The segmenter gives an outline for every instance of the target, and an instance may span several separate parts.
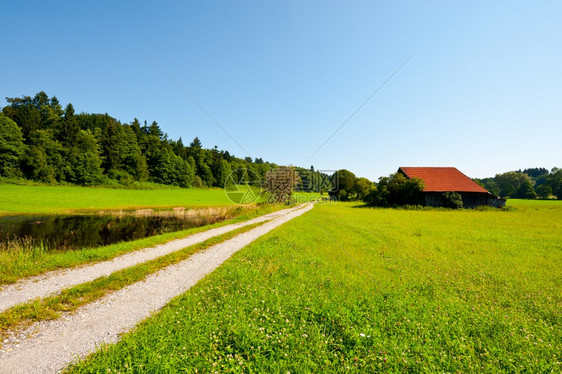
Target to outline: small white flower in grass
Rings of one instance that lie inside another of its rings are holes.
[[[367,336],[363,333],[358,334],[362,337],[363,337]]]

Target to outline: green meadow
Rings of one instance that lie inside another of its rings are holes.
[[[508,199],[506,203],[507,206],[520,207],[537,208],[541,207],[553,209],[557,209],[562,208],[562,200],[535,200],[513,199]]]
[[[112,209],[157,208],[166,208],[180,206],[217,206],[233,204],[228,197],[223,189],[214,188],[210,189],[185,188],[168,188],[148,190],[137,190],[68,186],[40,186],[0,184],[0,215],[44,213],[63,213],[79,211],[90,211]]]
[[[264,236],[238,253],[188,292],[172,301],[165,309],[139,326],[116,344],[104,347],[84,361],[68,369],[71,373],[230,372],[395,372],[562,372],[562,207],[558,202],[534,203],[509,202],[514,208],[507,210],[421,210],[360,208],[351,203],[319,204],[312,210]]]
[[[263,197],[259,190],[255,190],[245,199],[241,196],[247,190],[247,186],[239,186],[238,193],[218,188],[165,188],[146,190],[117,189],[100,187],[57,186],[47,186],[0,184],[0,215],[29,214],[56,214],[105,210],[127,209],[158,208],[216,206],[232,205],[239,202],[244,204],[263,201]],[[304,202],[321,197],[319,193],[302,193],[295,193],[296,202]],[[259,200],[254,201],[257,195]]]

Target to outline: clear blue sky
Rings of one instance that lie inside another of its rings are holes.
[[[197,135],[207,148],[216,145],[241,157],[247,156],[162,70],[149,56],[153,55],[253,157],[261,157],[272,162],[324,169],[346,168],[371,180],[395,171],[400,166],[455,166],[473,178],[521,168],[562,166],[562,3],[558,1],[253,1],[134,2],[108,1],[81,2],[0,2],[3,35],[0,41],[0,97],[31,95],[41,90],[65,103],[72,102],[77,112],[106,112],[126,123],[135,118],[157,121],[172,139],[181,136],[186,144]],[[311,154],[412,54],[411,60],[309,161]]]

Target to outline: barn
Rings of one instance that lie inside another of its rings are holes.
[[[492,194],[454,167],[400,167],[397,171],[409,179],[418,178],[424,181],[425,186],[423,192],[426,206],[443,206],[443,192],[456,192],[460,194],[465,208],[471,208],[484,205],[495,207],[505,207],[505,199],[502,199]]]

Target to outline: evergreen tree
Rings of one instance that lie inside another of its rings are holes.
[[[72,146],[76,142],[78,134],[80,130],[80,126],[78,120],[75,116],[75,112],[72,104],[68,104],[64,112],[64,118],[61,122],[58,139],[66,146]]]
[[[103,170],[101,167],[101,160],[98,153],[98,149],[96,139],[90,131],[79,130],[74,145],[70,148],[68,160],[69,164],[66,170],[67,176],[67,180],[73,183],[83,185],[94,185],[103,182]]]
[[[195,137],[191,144],[190,145],[191,148],[201,149],[202,147],[201,141],[200,141],[198,137]]]
[[[148,128],[148,134],[151,135],[155,136],[160,139],[163,139],[164,134],[163,132],[156,121],[153,121],[149,127]]]

